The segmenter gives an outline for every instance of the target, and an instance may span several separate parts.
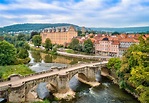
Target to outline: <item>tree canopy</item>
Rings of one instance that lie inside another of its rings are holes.
[[[46,51],[50,51],[48,50],[52,49],[52,44],[50,39],[48,37],[45,42],[45,47]]]
[[[13,64],[14,60],[15,62],[16,56],[16,49],[13,44],[11,44],[5,41],[0,41],[0,65],[8,65]]]
[[[94,47],[92,41],[89,39],[88,39],[84,41],[84,49],[83,47],[84,52],[89,53],[93,53],[94,51]]]
[[[31,39],[33,38],[33,36],[38,35],[40,35],[40,33],[35,31],[33,32],[31,32],[30,40]]]
[[[33,40],[32,40],[34,44],[34,46],[39,46],[37,47],[41,46],[41,42],[42,40],[40,35],[35,35],[34,37],[33,35]]]
[[[119,68],[119,63],[117,59],[110,59],[108,64],[108,68],[110,69],[114,67],[116,70],[117,74],[119,78],[120,87],[130,90],[130,91],[135,93],[139,96],[139,100],[143,103],[148,103],[149,101],[149,67],[149,39],[148,37],[145,41],[141,36],[140,38],[140,42],[139,44],[131,45],[129,49],[125,52],[122,58],[120,67]],[[115,60],[115,64],[114,62]]]
[[[74,37],[69,45],[70,48],[74,50],[77,50],[78,49],[79,41],[79,40],[75,38]]]

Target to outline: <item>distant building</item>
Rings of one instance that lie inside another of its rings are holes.
[[[85,34],[86,30],[85,27],[83,27],[81,28],[82,34]]]
[[[139,39],[138,41],[140,35],[134,35],[130,34],[132,35],[120,34],[122,35],[108,36],[104,35],[99,37],[98,40],[96,37],[95,48],[95,53],[100,55],[113,56],[117,57],[119,56],[121,57],[126,50],[133,44],[137,44],[139,43]]]
[[[73,26],[65,26],[61,27],[49,28],[46,28],[42,31],[40,35],[41,35],[42,39],[42,43],[45,43],[45,41],[48,37],[54,45],[55,44],[65,45],[69,43],[70,43],[72,38],[77,36],[78,34],[76,30]]]
[[[111,38],[107,37],[103,37],[95,43],[95,53],[100,55],[107,56],[118,56],[119,50],[119,42],[115,40],[111,40]]]
[[[133,44],[138,44],[139,42],[140,41],[133,38],[125,38],[123,39],[118,41],[120,42],[119,49],[119,56],[122,56],[125,51]]]

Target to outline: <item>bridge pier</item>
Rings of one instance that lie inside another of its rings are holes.
[[[65,93],[70,89],[69,86],[69,81],[68,74],[64,73],[65,74],[59,74],[57,78],[57,84],[58,82],[57,87],[59,93]]]
[[[5,97],[6,99],[8,96],[8,100],[11,102],[19,102],[17,103],[25,102],[27,99],[27,95],[31,89],[32,88],[36,87],[40,82],[45,82],[49,84],[50,84],[54,91],[53,93],[58,95],[55,97],[61,97],[58,99],[66,99],[70,97],[74,97],[75,93],[70,89],[69,85],[69,81],[74,75],[78,74],[78,78],[81,78],[82,81],[86,81],[84,83],[88,84],[92,86],[96,86],[101,83],[97,82],[96,81],[96,73],[107,63],[93,63],[91,64],[83,64],[83,65],[65,69],[61,70],[49,71],[45,72],[37,73],[31,75],[20,77],[19,76],[19,81],[18,78],[16,76],[10,79],[11,80],[10,82],[11,84],[7,83],[10,81],[6,81],[0,82],[0,91],[3,92],[7,91],[7,93],[0,94],[1,97]],[[101,72],[98,73],[101,74]],[[13,80],[16,79],[17,79],[17,80]]]
[[[89,81],[92,82],[96,82],[96,76],[95,76],[98,71],[98,67],[96,66],[90,66],[86,67],[88,68],[88,73],[87,74],[89,75],[86,75]]]
[[[57,93],[53,93],[53,94],[58,100],[65,99],[70,100],[74,98],[75,96],[75,92],[71,90],[71,88],[69,86],[69,80],[68,75],[69,77],[68,73],[63,73],[65,74],[59,74],[57,78]]]

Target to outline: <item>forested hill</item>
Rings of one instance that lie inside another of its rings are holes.
[[[116,30],[116,32],[125,33],[123,32],[130,33],[140,33],[145,32],[149,33],[149,26],[145,26],[143,27],[132,27],[118,28],[91,28],[92,30],[97,31],[111,32],[115,32]]]
[[[41,23],[37,24],[32,24],[29,23],[25,24],[19,24],[7,26],[0,28],[0,30],[1,34],[4,30],[5,33],[9,32],[13,32],[26,31],[33,31],[31,30],[36,31],[38,31],[45,28],[54,27],[63,26],[67,26],[74,25],[75,27],[79,27],[77,25],[65,23],[61,23],[49,24],[51,23],[47,24],[46,23],[44,24],[39,24]]]
[[[76,30],[81,30],[81,27],[78,26],[73,24],[65,23],[57,23],[53,24],[49,23],[37,23],[33,24],[31,23],[28,23],[24,24],[18,24],[7,26],[0,28],[0,34],[12,33],[17,33],[15,32],[22,33],[29,33],[33,31],[38,31],[38,32],[45,28],[53,27],[64,26],[68,26],[72,25],[76,27],[78,29]],[[101,32],[116,32],[125,33],[123,32],[130,33],[140,33],[144,32],[145,33],[149,33],[149,26],[144,27],[146,26],[142,27],[135,27],[119,28],[95,28],[91,27],[91,28],[86,27],[87,30],[90,31],[95,31],[100,33]]]

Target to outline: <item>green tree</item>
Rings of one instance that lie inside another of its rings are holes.
[[[141,102],[142,103],[149,103],[149,87],[145,87],[142,93],[140,93],[140,95],[139,99]]]
[[[14,43],[12,42],[13,40],[12,41],[13,37],[10,35],[4,35],[4,40],[5,40],[10,43]]]
[[[26,41],[23,46],[24,49],[29,50],[30,50],[30,47],[28,43]]]
[[[31,32],[30,40],[31,38],[32,40],[33,36],[38,35],[40,35],[40,33],[36,32]]]
[[[17,39],[19,41],[25,41],[26,39],[26,35],[24,34],[18,34]]]
[[[110,35],[119,35],[121,33],[117,32],[114,32]]]
[[[148,37],[145,41],[141,36],[140,38],[140,43],[139,44],[130,46],[130,48],[125,52],[123,56],[122,61],[121,67],[119,72],[120,72],[121,75],[119,75],[120,79],[120,84],[122,84],[124,88],[126,88],[131,91],[133,87],[133,91],[137,91],[137,95],[139,96],[139,100],[143,103],[148,103],[149,101],[149,88],[148,90],[149,84],[149,39]],[[130,88],[131,86],[131,90]]]
[[[8,65],[13,64],[16,58],[16,49],[13,44],[11,44],[5,41],[0,41],[0,65]]]
[[[45,42],[45,47],[46,51],[50,51],[48,50],[52,49],[52,44],[50,39],[48,37]]]
[[[69,45],[70,48],[74,50],[77,50],[77,48],[79,44],[79,40],[75,38],[74,37]]]
[[[26,49],[22,48],[19,50],[18,57],[18,58],[23,59],[27,58],[29,55],[28,51]]]
[[[121,62],[120,58],[111,58],[108,62],[107,66],[110,70],[111,69],[119,70],[121,66]]]
[[[42,40],[40,35],[35,35],[34,37],[33,35],[33,40],[32,40],[34,44],[34,46],[38,46],[38,48],[41,44],[41,42]]]
[[[4,39],[4,37],[2,36],[0,36],[0,41],[3,41]]]
[[[79,30],[77,31],[79,36],[81,36],[82,32],[83,31]]]
[[[51,53],[51,54],[56,55],[57,53],[57,45],[56,45],[54,46],[53,47]]]
[[[16,41],[15,46],[17,48],[23,47],[25,43],[25,41]]]
[[[84,52],[89,53],[93,53],[94,51],[94,47],[92,41],[89,39],[88,39],[84,41],[84,49],[83,47],[84,51]]]

